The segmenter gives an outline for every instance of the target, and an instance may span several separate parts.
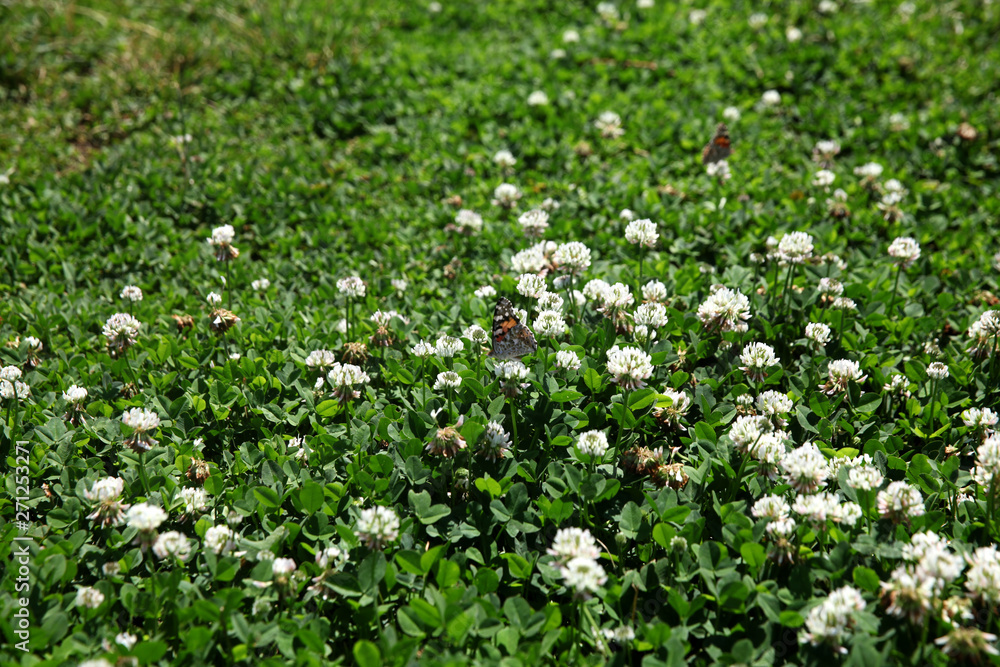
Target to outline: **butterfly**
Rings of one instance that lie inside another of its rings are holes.
[[[493,348],[490,356],[499,359],[519,359],[537,350],[537,344],[531,331],[518,318],[510,301],[504,297],[500,297],[494,311],[492,330]]]
[[[717,127],[715,135],[712,139],[705,147],[702,154],[702,163],[705,165],[725,160],[731,155],[731,143],[727,127],[724,123],[720,123]]]

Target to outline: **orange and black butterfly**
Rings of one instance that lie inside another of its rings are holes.
[[[714,138],[704,147],[702,155],[702,161],[704,165],[715,163],[726,159],[732,154],[731,143],[727,127],[723,122],[718,124]]]

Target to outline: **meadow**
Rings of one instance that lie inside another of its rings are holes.
[[[750,665],[999,664],[1000,541],[1000,197],[1000,5],[973,1],[571,2],[421,2],[0,0],[0,448],[4,485],[0,500],[0,664],[29,666],[226,665]]]

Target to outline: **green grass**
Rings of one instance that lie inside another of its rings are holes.
[[[982,434],[962,423],[964,409],[998,406],[996,361],[971,358],[966,330],[997,301],[1000,9],[977,2],[914,2],[908,19],[895,2],[845,3],[826,15],[810,2],[620,5],[620,23],[604,24],[592,5],[574,2],[445,3],[438,13],[422,2],[0,2],[0,185],[0,365],[21,367],[32,397],[2,402],[5,493],[0,499],[3,562],[13,563],[18,467],[29,468],[31,651],[14,648],[15,567],[0,578],[4,662],[61,665],[131,654],[144,664],[578,664],[828,664],[832,647],[804,642],[805,618],[836,588],[853,585],[866,603],[841,638],[849,663],[948,664],[933,640],[964,626],[998,634],[993,605],[969,592],[969,568],[947,580],[918,623],[891,613],[884,593],[915,533],[938,532],[959,556],[995,542],[999,530],[989,489],[971,479]],[[495,301],[472,293],[489,284],[535,318],[534,302],[518,295],[511,256],[527,247],[516,218],[549,197],[558,202],[544,239],[587,244],[594,260],[578,281],[624,282],[641,303],[638,250],[624,240],[623,208],[657,223],[660,239],[643,257],[642,277],[665,283],[668,321],[648,348],[654,369],[645,389],[622,392],[607,369],[607,350],[634,343],[589,301],[557,340],[540,339],[521,397],[505,401],[488,361],[470,339],[455,358],[416,359],[413,344],[490,325]],[[797,496],[729,437],[742,397],[770,389],[792,398],[787,447],[815,442],[827,458],[868,455],[889,482],[904,480],[919,490],[927,513],[906,523],[890,522],[839,476],[825,485],[865,513],[856,526],[797,523],[790,564],[774,561],[775,541],[751,508],[764,495]],[[124,503],[160,505],[195,549],[186,564],[161,560],[133,544],[136,528],[97,526],[84,492],[107,475],[124,479]],[[574,598],[547,552],[559,528],[588,526],[599,544],[608,582],[587,602]],[[304,361],[311,351],[328,348],[342,362],[350,342],[368,342],[368,356],[357,362],[372,378],[349,405],[338,404]],[[696,315],[717,282],[749,296],[751,316],[746,334],[708,332]],[[753,261],[769,239],[796,231],[811,233],[817,256],[833,252],[846,264],[811,263],[794,270]],[[112,359],[100,330],[110,315],[131,309],[118,294],[129,283],[142,288],[139,341],[125,358]],[[625,452],[662,447],[690,480],[677,490],[631,472]],[[873,161],[906,188],[900,218],[887,220],[854,169]],[[733,179],[720,184],[706,175],[699,154],[730,106]],[[381,550],[366,547],[355,533],[362,508],[392,506],[402,521],[399,537]],[[159,414],[158,444],[142,458],[123,446],[122,413],[135,406]],[[517,451],[496,462],[476,454],[478,437],[491,419],[517,425]],[[187,514],[177,498],[193,458],[209,463],[208,508]],[[773,346],[781,364],[756,384],[741,371],[740,350],[752,340]],[[327,578],[327,601],[309,589],[316,552],[333,544],[349,552],[348,562]],[[857,360],[867,379],[831,396],[820,392],[829,360]],[[859,307],[844,322],[818,298],[816,286],[827,275],[838,278]],[[237,556],[212,553],[202,539],[231,512],[239,513]],[[653,414],[668,389],[686,392],[694,403],[676,430],[663,427]],[[813,185],[816,141],[839,141],[831,191]],[[212,334],[207,294],[217,291],[242,321],[224,337]],[[899,235],[917,239],[923,256],[899,276],[885,249]],[[469,446],[452,458],[425,452],[437,429],[455,424]],[[349,310],[336,281],[352,274],[367,282],[367,295],[353,304],[350,339],[338,326]],[[228,265],[214,260],[206,238],[231,223],[240,257]],[[612,447],[601,461],[590,461],[572,446],[588,430],[604,431]],[[63,392],[72,384],[88,388],[85,424],[67,422]],[[484,216],[484,232],[466,238],[447,229],[461,206]],[[292,586],[281,590],[260,551],[296,560]],[[374,310],[399,310],[386,348],[372,344]],[[499,183],[515,183],[525,195],[512,213],[490,203]],[[621,114],[625,135],[603,139],[593,123],[604,110]],[[944,598],[967,599],[974,616],[952,623],[940,616]],[[808,348],[802,334],[810,320],[831,325],[827,348]],[[93,611],[74,603],[78,586],[97,586],[106,601]],[[445,368],[464,378],[453,398],[431,387]],[[881,388],[893,372],[903,373],[912,396],[892,398]],[[556,350],[573,350],[583,362],[579,372],[553,369]],[[608,645],[593,632],[632,626],[637,639]],[[843,187],[850,217],[832,217],[825,201]],[[932,385],[925,370],[934,360],[948,364],[950,377]],[[44,345],[34,368],[23,340],[31,335]],[[28,441],[30,465],[20,464],[10,439]],[[507,173],[492,160],[501,148],[518,160]],[[119,631],[139,637],[132,651],[113,644]],[[307,466],[293,456],[296,436],[311,450]],[[195,328],[179,332],[173,316],[192,315]],[[536,89],[548,94],[547,107],[526,104]],[[780,106],[761,105],[767,90],[780,92]],[[766,26],[750,28],[753,12],[768,14]],[[708,10],[701,26],[688,20],[696,7]],[[120,562],[120,575],[102,573],[107,561]]]

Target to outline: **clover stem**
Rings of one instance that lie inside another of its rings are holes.
[[[892,292],[891,297],[889,308],[887,312],[887,316],[891,318],[893,315],[893,311],[897,293],[898,286],[902,269],[901,266],[897,266],[897,272]]]

